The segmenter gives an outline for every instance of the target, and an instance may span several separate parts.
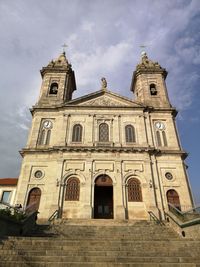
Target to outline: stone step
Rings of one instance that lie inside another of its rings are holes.
[[[55,250],[51,249],[43,250],[31,250],[22,249],[18,250],[14,250],[16,251],[11,250],[3,251],[0,252],[0,257],[7,256],[13,256],[17,255],[22,256],[24,255],[29,257],[30,256],[84,256],[102,256],[123,257],[137,257],[135,256],[142,257],[157,257],[159,254],[159,257],[192,257],[200,257],[199,251],[195,251],[195,250],[189,252],[186,250],[179,249],[177,250],[170,250],[152,249],[148,251],[140,250],[135,249],[130,251],[124,250],[110,250],[104,251],[90,250],[84,249],[86,250],[75,249],[77,250]]]
[[[119,222],[115,223],[106,221],[104,226],[102,223],[106,220],[95,222],[92,221],[90,225],[84,220],[81,222],[63,221],[52,226],[40,226],[36,227],[36,233],[34,232],[28,237],[8,237],[0,246],[0,267],[18,266],[20,267],[27,266],[38,267],[43,266],[47,267],[72,266],[88,266],[103,267],[120,266],[169,267],[200,267],[200,240],[194,240],[180,237],[170,229],[165,226],[156,225],[151,222]],[[46,235],[44,238],[39,235]]]
[[[200,264],[200,257],[175,257],[177,256],[172,257],[168,256],[162,257],[163,256],[151,257],[145,257],[129,256],[125,257],[119,256],[118,257],[112,256],[73,256],[75,255],[67,256],[37,256],[15,255],[7,255],[9,256],[4,256],[4,258],[0,260],[2,261],[21,261],[22,259],[29,262],[52,262],[56,263],[63,262],[91,262],[98,263],[96,262],[105,263],[113,262],[120,263],[173,263],[195,263]]]
[[[57,264],[56,262],[56,267],[105,267],[198,267],[200,266],[194,263],[98,263],[92,262],[88,263],[80,262],[58,262]],[[48,267],[55,267],[55,263],[53,262],[54,263],[47,262],[49,263],[33,262],[25,263],[22,261],[17,261],[7,262],[3,261],[1,266],[0,267]]]

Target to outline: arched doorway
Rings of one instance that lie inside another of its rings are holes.
[[[168,203],[172,205],[178,209],[181,210],[181,207],[178,193],[174,190],[172,189],[171,189],[167,191],[167,199]]]
[[[40,189],[36,187],[36,188],[31,189],[29,193],[28,198],[26,209],[26,211],[30,212],[37,211],[39,208],[40,201],[41,195],[41,191]]]
[[[94,218],[101,219],[113,219],[113,188],[112,181],[110,177],[106,175],[101,175],[95,180],[94,195]]]

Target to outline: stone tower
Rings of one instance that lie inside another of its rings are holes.
[[[167,108],[171,106],[169,100],[168,96],[165,81],[166,76],[167,78],[167,71],[158,64],[158,62],[154,62],[149,59],[146,53],[147,52],[142,52],[141,62],[137,65],[136,69],[133,74],[131,89],[135,94],[135,99],[140,102],[145,104],[146,105],[156,107],[165,107]]]
[[[50,105],[52,106],[53,105],[62,104],[72,99],[72,94],[76,88],[76,84],[74,71],[72,70],[71,63],[70,65],[67,59],[66,60],[65,52],[64,52],[55,60],[50,62],[47,66],[42,68],[41,73],[42,79],[43,79],[40,93],[39,100],[37,104],[37,106],[42,107]]]

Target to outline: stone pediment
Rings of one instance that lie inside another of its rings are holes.
[[[78,105],[89,106],[130,106],[130,103],[126,103],[125,101],[120,101],[104,95],[105,96],[101,96],[95,99],[89,100],[81,104]]]
[[[79,106],[84,106],[107,107],[141,107],[141,105],[129,99],[113,93],[108,91],[104,92],[98,92],[100,91],[97,92],[78,99],[73,100],[67,103],[71,105],[71,104]]]

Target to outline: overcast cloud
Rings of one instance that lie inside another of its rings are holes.
[[[192,166],[191,179],[197,201],[200,203],[199,191],[200,186],[196,179],[198,162],[196,157],[199,146],[199,138],[191,142],[195,137],[187,129],[200,130],[199,111],[199,100],[200,94],[199,89],[200,75],[199,71],[200,59],[200,0],[175,0],[171,1],[153,0],[90,0],[6,0],[0,0],[0,61],[1,65],[0,94],[1,129],[0,134],[0,177],[17,177],[20,169],[20,157],[17,152],[25,145],[29,127],[31,122],[31,117],[28,110],[38,99],[41,81],[39,70],[62,52],[62,43],[68,44],[67,55],[75,71],[78,90],[73,97],[77,97],[100,89],[100,78],[103,76],[107,78],[109,90],[133,98],[130,88],[132,73],[140,59],[141,50],[140,45],[147,45],[145,49],[152,60],[157,61],[169,71],[167,84],[171,102],[180,112],[179,118],[180,134],[187,149],[195,155],[188,163]]]

